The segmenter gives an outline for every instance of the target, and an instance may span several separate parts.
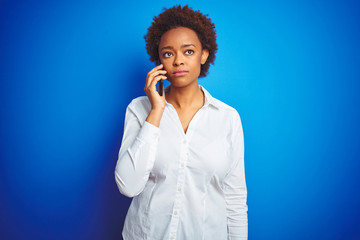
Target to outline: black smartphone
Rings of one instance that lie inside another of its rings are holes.
[[[162,79],[160,80],[159,81],[158,91],[160,96],[163,96],[164,86],[163,80]]]
[[[163,96],[164,86],[163,80],[161,79],[160,81],[159,79],[158,92],[160,96]],[[161,64],[162,63],[158,60],[157,62],[156,60],[156,64],[157,66]]]

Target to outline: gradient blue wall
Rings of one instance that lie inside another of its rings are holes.
[[[154,66],[146,54],[143,37],[154,16],[178,2],[164,1],[59,1],[13,1],[1,0],[0,5],[0,158],[0,239],[120,239],[122,226],[130,200],[118,193],[113,174],[122,137],[125,108],[132,99],[143,94],[143,86],[147,72]],[[215,65],[211,67],[209,76],[199,82],[214,96],[236,108],[242,117],[245,139],[245,157],[249,212],[249,239],[360,239],[360,145],[360,106],[360,51],[359,2],[355,1],[195,1],[181,2],[208,14],[216,24],[219,49]]]

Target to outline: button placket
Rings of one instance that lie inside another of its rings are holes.
[[[182,144],[179,167],[178,172],[177,186],[176,190],[175,199],[172,216],[170,226],[170,239],[175,239],[175,237],[177,233],[178,224],[180,215],[180,211],[182,206],[182,195],[184,183],[185,175],[185,168],[188,156],[188,141],[184,138],[181,143],[183,143]]]

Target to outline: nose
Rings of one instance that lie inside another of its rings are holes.
[[[174,60],[173,65],[176,66],[184,65],[184,60],[182,56],[180,55],[182,54],[176,54]]]

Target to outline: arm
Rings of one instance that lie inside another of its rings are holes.
[[[231,169],[227,175],[224,182],[224,188],[227,213],[228,240],[243,240],[247,239],[248,235],[248,231],[247,200],[247,191],[245,179],[244,162],[244,148],[243,131],[240,118],[238,114],[236,114],[233,131],[231,151],[232,153],[232,164]]]
[[[115,170],[115,179],[121,193],[129,197],[133,197],[139,194],[143,189],[149,177],[149,175],[155,161],[155,156],[158,143],[159,133],[159,128],[145,121],[142,125],[132,109],[130,104],[126,111],[125,124],[123,138]]]
[[[129,105],[126,112],[125,123],[123,138],[115,171],[115,179],[121,193],[129,197],[133,197],[141,193],[147,182],[152,168],[154,164],[159,135],[159,128],[160,122],[165,106],[165,98],[164,93],[161,97],[156,90],[156,84],[159,80],[167,78],[162,74],[166,74],[166,70],[162,70],[163,65],[159,65],[154,68],[148,73],[144,90],[151,104],[151,109],[145,121],[135,113],[138,108],[134,101]]]

